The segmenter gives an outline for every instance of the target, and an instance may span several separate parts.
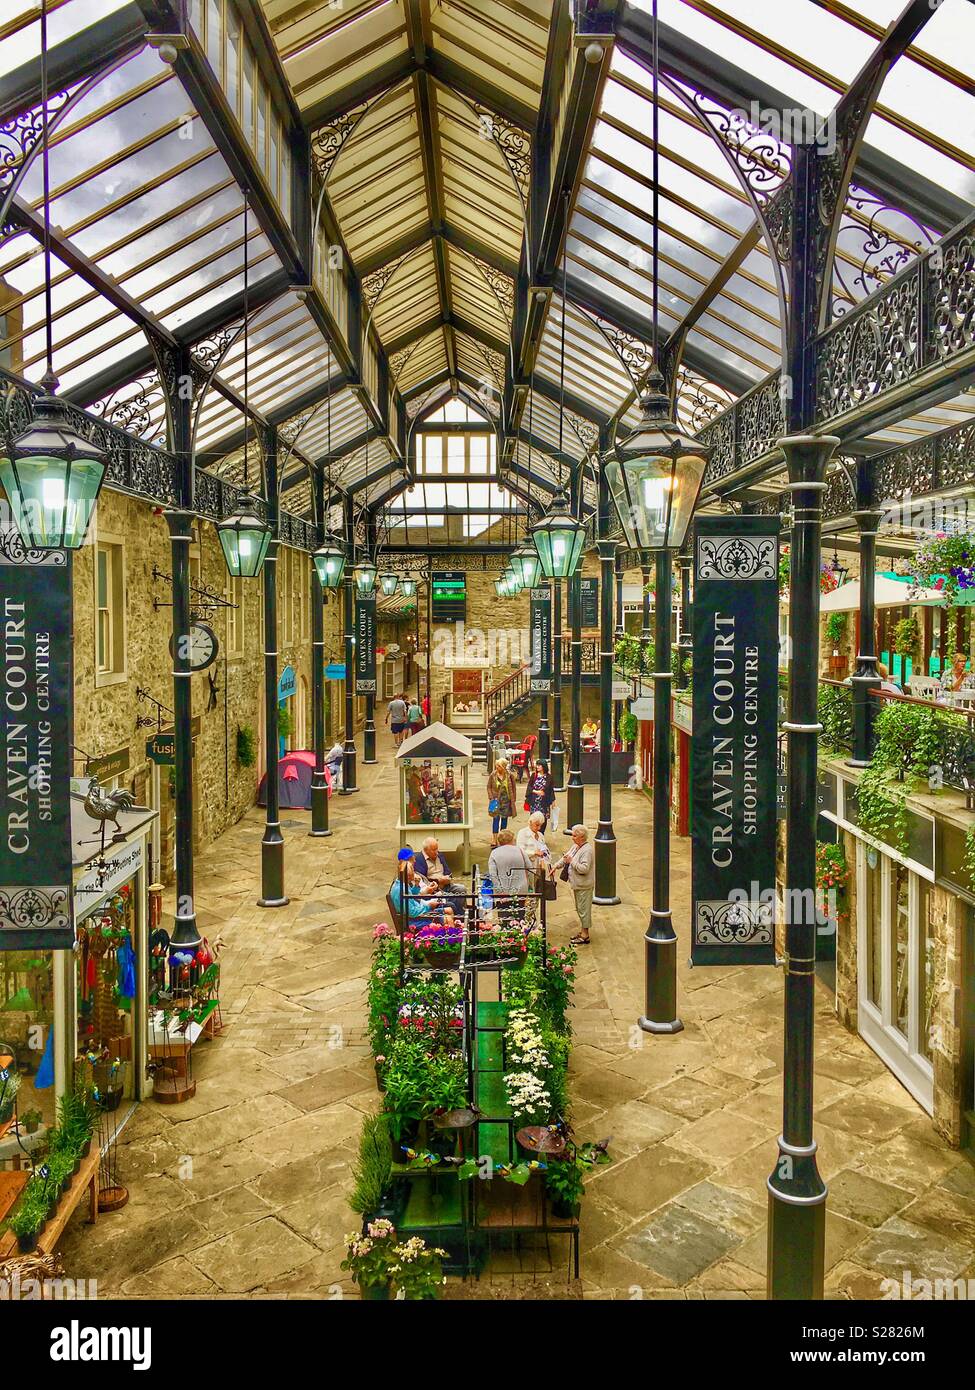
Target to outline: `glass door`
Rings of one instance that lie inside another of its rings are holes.
[[[893,858],[858,841],[857,858],[858,1031],[898,1079],[930,1114],[933,1108],[933,1076],[930,1033],[933,992],[933,935],[929,921],[929,886],[924,879]]]

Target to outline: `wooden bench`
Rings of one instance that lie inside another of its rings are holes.
[[[93,1142],[90,1154],[82,1162],[69,1187],[62,1191],[58,1204],[47,1220],[37,1244],[37,1253],[50,1254],[54,1252],[66,1226],[87,1189],[89,1196],[89,1223],[94,1224],[98,1217],[99,1173],[101,1156],[98,1144]],[[17,1238],[12,1232],[8,1232],[0,1238],[0,1260],[17,1252]],[[5,1174],[1,1176],[22,1176],[19,1174]]]

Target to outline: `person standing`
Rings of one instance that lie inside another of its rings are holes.
[[[580,929],[571,939],[571,944],[577,946],[590,944],[591,911],[595,882],[595,862],[593,848],[588,839],[588,831],[584,825],[578,824],[571,828],[572,846],[552,867],[550,873],[553,877],[556,871],[567,868],[569,885],[573,891],[576,911],[580,924]]]
[[[425,693],[420,703],[424,721],[428,724],[430,720],[430,698],[428,693]]]
[[[530,880],[534,874],[534,867],[529,855],[515,844],[514,832],[509,829],[501,829],[497,836],[497,844],[489,856],[488,871],[492,881],[495,898],[501,895],[526,895],[530,890]]]
[[[498,832],[506,827],[509,818],[515,816],[515,785],[506,758],[498,758],[487,782],[488,811],[492,818],[492,846],[498,845]]]
[[[407,703],[403,695],[399,694],[389,701],[385,722],[389,723],[395,746],[399,747],[403,740],[407,726],[407,718],[408,708]]]
[[[424,718],[423,711],[420,704],[413,700],[408,707],[407,717],[410,733],[414,734],[423,729],[425,723]]]
[[[528,812],[532,815],[537,812],[542,816],[541,831],[544,835],[555,799],[554,783],[545,760],[537,760],[527,782],[525,801]]]

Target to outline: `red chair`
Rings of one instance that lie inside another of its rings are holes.
[[[521,781],[522,774],[526,772],[528,764],[532,757],[537,741],[537,736],[533,734],[526,737],[512,754],[510,760],[512,768],[515,772],[518,781]]]

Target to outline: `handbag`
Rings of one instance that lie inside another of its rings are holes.
[[[537,890],[546,901],[553,901],[557,900],[557,884],[555,880],[548,877],[543,869],[537,870],[536,885]]]
[[[488,813],[492,815],[497,815],[499,808],[499,802],[497,798],[494,798],[489,801],[488,809]]]
[[[559,879],[564,882],[568,882],[569,878],[569,869],[568,865],[565,865],[560,872]]]

